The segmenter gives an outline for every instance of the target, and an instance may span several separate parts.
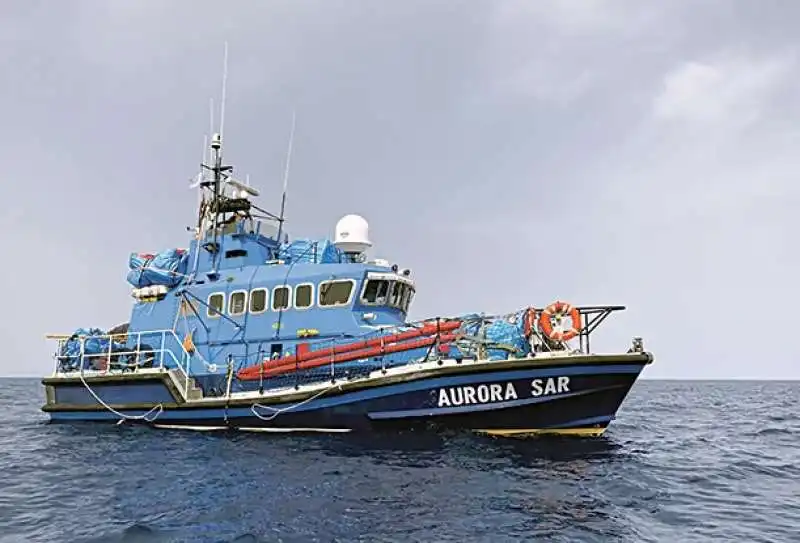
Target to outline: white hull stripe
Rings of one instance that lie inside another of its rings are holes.
[[[214,431],[235,430],[251,432],[274,433],[307,432],[330,433],[346,433],[351,431],[351,429],[343,428],[306,428],[254,427],[218,426],[209,426],[179,425],[152,423],[155,428],[175,430],[204,431]]]

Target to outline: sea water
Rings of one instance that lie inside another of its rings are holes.
[[[550,438],[520,441],[463,434],[370,436],[216,435],[121,426],[47,424],[41,411],[43,388],[37,380],[0,380],[0,541],[210,541],[330,542],[335,541],[483,541],[492,543],[526,541],[800,541],[800,382],[675,382],[639,381],[604,438],[584,440]]]

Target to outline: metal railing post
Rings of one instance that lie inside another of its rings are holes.
[[[228,353],[227,370],[227,377],[226,394],[226,398],[230,399],[231,392],[233,372],[233,355]]]
[[[134,365],[134,370],[138,368],[139,361],[141,354],[141,331],[137,332],[136,333],[137,337],[137,341],[135,354]]]
[[[184,387],[184,397],[188,400],[189,383],[190,385],[189,365],[188,352],[185,364],[184,377],[185,382]]]
[[[55,361],[54,376],[58,373],[62,365],[62,358],[61,354],[64,350],[65,340],[58,340],[57,344],[57,348],[54,359]]]
[[[80,341],[80,350],[79,369],[82,376],[83,374],[84,366],[85,344],[85,338],[81,336]]]
[[[110,368],[113,349],[113,336],[108,336],[109,341],[109,345],[106,363],[105,367],[104,374],[108,374],[110,372]]]
[[[336,380],[335,375],[335,342],[332,351],[330,363],[330,371],[331,383],[334,384]]]
[[[161,334],[161,344],[159,356],[160,360],[159,369],[163,369],[164,365],[165,339],[166,341],[166,331],[162,331]]]

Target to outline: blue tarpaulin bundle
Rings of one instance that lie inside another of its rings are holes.
[[[84,355],[90,355],[109,352],[109,345],[110,341],[108,337],[100,337],[106,334],[103,330],[96,328],[85,329],[81,328],[75,331],[63,345],[59,353],[60,359],[60,367],[61,371],[71,371],[79,368],[81,353],[81,337],[84,337]],[[84,359],[84,369],[89,368],[93,359],[90,356]],[[114,349],[119,350],[124,348],[123,344],[115,342]]]
[[[524,312],[520,312],[508,320],[503,320],[499,319],[495,321],[486,328],[486,339],[491,342],[499,344],[503,344],[515,350],[512,354],[519,356],[524,356],[530,353],[530,345],[524,335]],[[505,359],[508,355],[510,351],[500,349],[488,349],[488,355],[490,359]]]
[[[279,259],[286,261],[288,263],[336,263],[340,262],[341,252],[333,244],[330,240],[324,239],[320,240],[304,239],[298,239],[288,243],[282,244],[279,250]]]
[[[530,355],[531,347],[524,334],[524,317],[525,311],[523,310],[511,316],[507,319],[498,319],[486,324],[483,333],[487,342],[504,345],[507,349],[491,348],[486,349],[488,358],[494,360],[505,359],[511,354],[518,356]],[[477,314],[470,314],[461,317],[465,322],[463,329],[467,335],[475,337],[482,337],[481,330],[481,316]],[[514,349],[513,353],[509,353],[509,349]]]
[[[188,253],[180,249],[169,249],[154,255],[149,254],[131,253],[129,259],[130,271],[127,276],[128,282],[133,286],[139,288],[154,285],[164,285],[170,287],[177,286],[182,280],[186,272],[188,259]]]

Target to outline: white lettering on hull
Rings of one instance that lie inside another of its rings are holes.
[[[459,387],[440,388],[438,395],[438,407],[447,407],[507,401],[519,398],[517,392],[513,384],[509,382],[504,385],[498,384],[492,384],[470,385]]]
[[[504,384],[491,384],[469,385],[439,389],[438,396],[438,407],[454,407],[466,405],[494,403],[519,399],[514,383],[508,382]],[[570,378],[566,376],[560,376],[555,378],[535,379],[531,382],[530,396],[536,397],[560,394],[570,391]]]
[[[531,395],[535,397],[544,395],[559,394],[565,392],[569,392],[569,376],[560,376],[555,379],[554,378],[540,379],[534,379],[531,384]],[[543,380],[544,382],[544,389],[543,386]]]

